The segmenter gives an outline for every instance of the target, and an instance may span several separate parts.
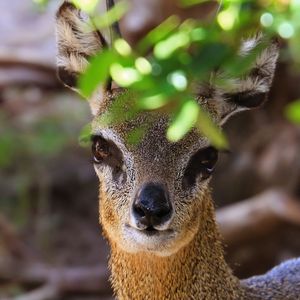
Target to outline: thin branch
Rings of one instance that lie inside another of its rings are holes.
[[[49,57],[49,59],[45,59],[45,57],[35,52],[33,53],[25,49],[23,49],[16,51],[10,51],[10,49],[0,49],[0,87],[6,86],[10,84],[37,84],[42,86],[51,87],[59,87],[60,85],[56,75],[55,61]]]
[[[25,294],[14,298],[14,300],[51,300],[55,299],[60,295],[59,290],[58,290],[56,285],[51,283],[48,283],[43,286],[37,289]]]
[[[226,243],[230,245],[234,245],[253,238],[267,234],[277,228],[277,226],[284,222],[300,226],[300,203],[285,192],[278,190],[270,190],[249,199],[217,210],[217,222],[219,223],[221,232]]]
[[[0,266],[0,281],[13,281],[20,284],[32,286],[46,286],[50,285],[55,287],[56,293],[64,294],[73,293],[86,293],[109,294],[111,291],[108,279],[109,277],[109,273],[106,266],[100,265],[89,267],[50,267],[46,265],[37,263],[33,263],[29,264],[18,265],[10,264]]]
[[[56,70],[55,60],[51,57],[45,59],[45,54],[40,52],[40,54],[35,51],[30,51],[26,49],[21,49],[17,51],[11,51],[11,49],[0,49],[0,66],[22,66],[33,69],[39,69],[50,73]]]

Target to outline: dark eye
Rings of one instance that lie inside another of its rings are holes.
[[[92,136],[92,150],[94,163],[98,165],[109,166],[112,171],[112,176],[114,180],[121,182],[126,182],[126,173],[124,170],[124,161],[123,156],[121,151],[113,141],[104,139],[102,136],[94,135],[96,136]]]
[[[110,156],[110,148],[108,142],[100,136],[93,136],[92,139],[92,147],[93,159],[94,163],[99,164],[103,162],[104,160]]]
[[[186,188],[195,185],[197,177],[201,175],[200,179],[203,180],[209,178],[213,171],[216,163],[218,159],[218,152],[215,148],[210,146],[210,147],[205,148],[198,151],[192,156],[187,166],[184,174],[183,183],[183,187]]]

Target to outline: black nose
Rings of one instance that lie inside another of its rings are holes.
[[[142,227],[144,229],[152,229],[156,226],[160,225],[164,223],[170,219],[172,211],[172,208],[167,191],[165,189],[162,185],[154,183],[148,183],[143,185],[140,190],[137,194],[136,198],[133,204],[133,213],[135,217],[139,227]]]

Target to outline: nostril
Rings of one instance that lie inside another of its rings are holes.
[[[168,208],[164,208],[160,210],[157,210],[155,216],[158,218],[162,218],[170,214],[171,210],[171,209],[169,206]]]
[[[149,183],[141,187],[133,204],[133,214],[137,222],[146,226],[150,228],[163,224],[171,218],[172,207],[167,193],[164,188],[164,187],[158,184]]]
[[[143,209],[137,205],[134,205],[133,208],[135,214],[140,217],[145,217],[146,215]]]

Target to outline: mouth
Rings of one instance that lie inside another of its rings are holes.
[[[152,226],[151,226],[147,227],[147,228],[143,230],[138,230],[140,231],[146,235],[151,236],[159,235],[161,232],[161,231],[156,229]]]
[[[163,230],[158,230],[151,226],[146,228],[147,229],[141,230],[137,229],[129,225],[125,225],[124,229],[124,233],[127,239],[128,239],[138,247],[135,248],[139,248],[142,250],[154,251],[158,251],[168,245],[170,241],[174,239],[175,235],[175,231],[171,229]]]
[[[170,235],[174,232],[172,229],[162,230],[157,229],[152,226],[150,226],[142,230],[138,229],[135,228],[130,225],[126,224],[125,227],[127,230],[136,232],[136,233],[147,236],[151,237],[155,236],[159,237],[162,236],[166,236]]]

